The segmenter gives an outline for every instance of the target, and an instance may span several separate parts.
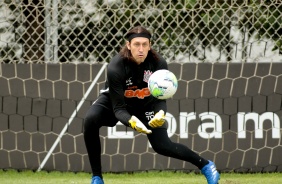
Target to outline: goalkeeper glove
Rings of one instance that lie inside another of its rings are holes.
[[[163,125],[165,121],[165,117],[164,112],[165,111],[161,110],[159,112],[155,114],[155,115],[149,122],[149,126],[150,126],[154,128],[158,127]]]
[[[136,117],[134,116],[133,115],[129,121],[129,126],[133,129],[141,133],[149,134],[153,132],[152,131],[147,129],[146,126]]]

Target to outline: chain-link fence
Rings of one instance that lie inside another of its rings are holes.
[[[124,35],[127,30],[137,25],[142,25],[148,28],[153,34],[153,48],[160,52],[170,62],[282,62],[282,4],[281,0],[268,0],[264,1],[258,0],[211,0],[207,1],[201,0],[147,0],[141,1],[115,0],[8,0],[0,0],[0,62],[16,62],[20,63],[35,62],[108,62],[112,56],[117,53],[124,42]]]

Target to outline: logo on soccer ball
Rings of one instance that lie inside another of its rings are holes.
[[[170,98],[174,95],[176,91],[178,86],[178,82],[176,77],[173,73],[168,70],[162,69],[163,70],[158,70],[153,73],[150,77],[148,81],[148,87],[150,91],[151,95],[159,99],[166,99]]]

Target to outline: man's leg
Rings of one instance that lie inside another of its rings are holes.
[[[84,139],[92,171],[93,177],[92,179],[93,183],[98,184],[103,184],[102,176],[101,155],[101,147],[100,136],[99,131],[102,126],[114,126],[117,122],[117,121],[112,112],[102,106],[98,105],[92,105],[88,111],[85,117],[84,124]],[[100,177],[101,181],[98,181]]]
[[[218,172],[214,163],[203,158],[193,151],[186,146],[182,144],[172,142],[168,136],[167,131],[165,128],[158,128],[156,129],[152,129],[152,134],[147,135],[150,142],[154,150],[158,153],[162,155],[178,159],[189,162],[198,167],[205,176],[207,180],[208,184],[217,184],[220,177],[219,173]]]
[[[210,163],[205,159],[201,157],[196,153],[183,144],[177,143],[172,142],[168,136],[167,131],[165,128],[155,128],[157,129],[152,129],[152,134],[147,135],[153,149],[158,153],[162,155],[178,159],[189,162],[201,169],[207,164]]]

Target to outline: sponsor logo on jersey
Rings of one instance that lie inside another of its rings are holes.
[[[140,99],[144,99],[146,97],[150,96],[150,92],[148,88],[143,88],[141,89],[137,89],[135,90],[131,89],[125,90],[124,95],[125,97],[130,98],[136,97]]]
[[[148,82],[149,78],[152,74],[153,72],[149,70],[144,70],[144,75],[143,80],[144,82]]]
[[[130,78],[126,80],[126,85],[129,86],[133,84],[131,80],[132,77],[130,77]]]

